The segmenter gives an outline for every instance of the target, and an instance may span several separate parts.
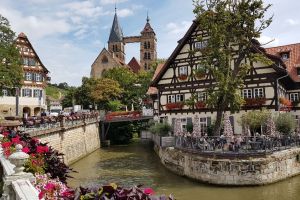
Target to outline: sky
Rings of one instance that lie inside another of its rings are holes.
[[[50,72],[51,79],[51,83],[55,83],[66,82],[70,85],[79,86],[83,76],[89,76],[90,72],[91,66],[103,47],[107,47],[107,43],[113,19],[115,3],[117,3],[117,11],[120,23],[122,27],[124,36],[132,36],[139,35],[146,22],[147,10],[151,19],[150,23],[157,35],[158,58],[168,58],[177,45],[177,41],[182,37],[191,24],[194,17],[192,0],[0,0],[0,14],[7,18],[10,22],[12,29],[18,34],[23,31],[31,42],[41,60]],[[273,5],[269,10],[267,16],[273,16],[273,22],[269,28],[263,32],[260,39],[261,43],[268,43],[265,47],[282,45],[300,42],[300,15],[299,11],[300,5],[300,0],[265,0],[265,3],[269,3]],[[134,56],[139,59],[139,44],[129,44],[125,47],[127,63]]]

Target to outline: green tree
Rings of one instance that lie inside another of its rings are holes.
[[[293,133],[295,131],[296,125],[295,117],[293,116],[289,113],[281,113],[277,116],[276,121],[276,127],[277,131],[284,135],[289,135]]]
[[[214,128],[214,135],[220,135],[222,116],[225,110],[229,107],[232,112],[238,111],[243,103],[240,90],[243,86],[244,78],[254,62],[261,61],[270,64],[270,61],[260,53],[256,53],[259,51],[259,44],[254,39],[260,37],[262,31],[270,25],[272,18],[265,19],[265,13],[271,5],[264,6],[262,0],[242,0],[238,1],[228,0],[194,0],[195,7],[194,12],[196,15],[198,24],[202,31],[207,33],[208,37],[199,37],[198,39],[205,47],[200,50],[204,58],[199,63],[211,73],[217,84],[208,89],[208,104],[211,108],[215,108],[217,112],[216,122]]]
[[[5,88],[9,88],[20,87],[22,78],[23,72],[21,65],[20,56],[18,49],[16,47],[14,42],[15,38],[15,33],[12,31],[8,20],[0,14],[0,96],[2,96],[2,89]]]

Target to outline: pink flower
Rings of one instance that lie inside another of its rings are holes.
[[[54,190],[56,186],[54,185],[56,184],[51,183],[47,183],[45,187],[46,190]]]
[[[144,191],[145,194],[149,195],[153,195],[154,194],[154,190],[151,188],[145,188]]]
[[[49,152],[49,147],[47,146],[37,146],[36,152],[39,153],[45,153]]]
[[[12,144],[12,142],[3,142],[2,145],[3,148],[7,148],[11,146]]]
[[[4,135],[6,138],[9,134],[10,133],[6,131],[1,134]]]
[[[27,153],[31,150],[27,147],[25,147],[21,150],[25,153]]]

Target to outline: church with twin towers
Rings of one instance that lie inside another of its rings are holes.
[[[102,50],[93,63],[91,67],[91,77],[96,78],[101,78],[103,74],[106,71],[112,68],[119,67],[126,67],[130,69],[136,73],[142,70],[147,71],[151,69],[151,65],[157,58],[157,40],[156,35],[153,29],[150,24],[150,20],[148,14],[147,16],[146,23],[139,35],[133,36],[124,36],[121,26],[119,22],[117,13],[117,9],[115,7],[115,13],[112,26],[109,37],[108,44],[108,48],[103,48]],[[129,43],[139,43],[140,49],[140,57],[138,61],[134,56],[127,64],[125,59],[126,55],[125,50],[125,45]]]

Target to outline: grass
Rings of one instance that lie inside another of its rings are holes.
[[[46,95],[51,97],[57,100],[61,98],[61,97],[66,95],[67,91],[56,87],[54,86],[53,86],[50,85],[46,87]]]

